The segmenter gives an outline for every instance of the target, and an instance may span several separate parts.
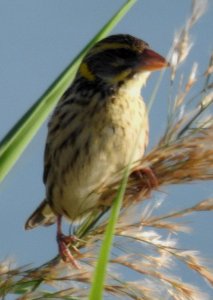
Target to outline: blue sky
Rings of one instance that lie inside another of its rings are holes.
[[[17,1],[0,0],[0,7],[0,67],[1,106],[0,115],[0,139],[9,130],[22,115],[40,96],[65,67],[124,2],[120,0],[115,1],[95,0],[86,1],[82,0],[39,0],[33,1],[21,0]],[[28,232],[24,232],[24,224],[26,219],[44,196],[44,188],[42,183],[43,155],[46,133],[46,123],[45,123],[13,169],[1,185],[0,208],[0,235],[1,239],[0,260],[13,256],[18,265],[31,263],[38,264],[48,260],[56,254],[55,227],[41,228]],[[140,0],[112,32],[114,33],[128,33],[143,39],[149,43],[152,48],[163,55],[167,54],[172,42],[174,34],[184,23],[189,13],[191,1],[150,0],[146,1]],[[212,29],[213,25],[213,4],[210,0],[207,12],[199,21],[192,30],[192,38],[194,46],[186,63],[180,68],[179,73],[188,74],[194,61],[198,61],[200,75],[205,69],[213,47]],[[188,206],[212,195],[212,182],[170,187],[165,189],[169,194],[161,209],[173,209]],[[195,218],[190,218],[194,229],[191,235],[181,235],[180,239],[185,248],[193,248],[200,249],[205,257],[212,258],[213,243],[211,230],[213,223],[211,215],[203,213]],[[151,136],[150,147],[158,141],[166,125],[167,107],[167,97],[169,86],[169,77],[166,73],[159,92],[157,99],[150,116]],[[148,100],[158,75],[154,74],[143,92],[144,98]],[[186,274],[181,274],[193,282],[208,289],[204,283],[195,276],[191,277]]]

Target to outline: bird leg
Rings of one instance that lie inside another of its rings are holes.
[[[77,238],[74,236],[67,236],[62,233],[61,222],[62,222],[62,218],[63,217],[59,216],[57,218],[57,237],[56,237],[58,245],[59,251],[59,253],[64,262],[70,262],[76,269],[80,269],[81,268],[74,258],[69,249],[69,246],[71,246],[73,250],[79,254],[80,253],[78,250],[72,243],[76,242]]]
[[[142,180],[144,180],[144,176],[146,179],[146,181],[149,193],[150,195],[151,190],[154,189],[158,187],[158,181],[156,176],[152,169],[148,167],[142,167],[144,168],[139,168],[133,171],[132,175],[137,177]],[[141,188],[143,191],[144,185],[144,184],[142,184]]]

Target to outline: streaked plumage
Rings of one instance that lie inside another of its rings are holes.
[[[115,174],[126,166],[131,157],[133,161],[139,160],[143,155],[148,141],[148,124],[146,108],[141,95],[141,88],[145,83],[151,71],[167,66],[165,59],[150,49],[145,42],[129,35],[113,35],[99,42],[89,51],[82,63],[72,84],[59,102],[49,122],[45,154],[44,181],[46,188],[46,199],[27,221],[25,228],[29,229],[41,224],[48,225],[55,222],[57,216],[65,216],[72,221],[80,219],[90,212],[96,206],[99,196],[96,191],[100,186],[109,184]],[[135,148],[133,158],[131,156],[133,148]]]

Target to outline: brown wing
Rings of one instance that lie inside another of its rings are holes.
[[[54,141],[59,132],[60,126],[60,118],[59,114],[60,110],[60,106],[57,106],[52,116],[49,121],[48,126],[48,132],[44,154],[44,162],[43,181],[45,185],[47,181],[47,180],[51,167],[51,160],[52,156],[51,155],[53,148]]]
[[[47,142],[45,147],[44,156],[44,164],[43,179],[44,184],[46,183],[50,168],[51,163],[50,162],[50,158],[49,143]]]

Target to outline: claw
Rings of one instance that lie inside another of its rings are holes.
[[[149,187],[149,189],[153,189],[158,187],[158,181],[156,176],[152,169],[148,167],[140,169],[133,171],[138,173],[137,174],[141,177],[144,177],[144,175],[146,176],[148,180],[147,179],[147,184]]]
[[[71,246],[74,251],[78,253],[76,254],[80,254],[79,250],[73,245],[71,244],[75,242],[76,242],[77,238],[74,236],[67,236],[62,233],[61,226],[61,216],[58,216],[57,221],[57,237],[56,237],[58,245],[59,251],[59,253],[64,262],[68,262],[72,264],[76,269],[81,269],[80,265],[78,264],[71,253],[69,249],[69,246]]]
[[[139,178],[144,180],[145,177],[146,179],[146,181],[148,189],[149,194],[148,195],[150,194],[152,189],[156,189],[158,186],[158,181],[156,176],[152,169],[148,167],[144,168],[141,168],[134,170],[135,171],[131,174],[134,176],[139,177]],[[142,184],[141,187],[141,192],[143,192],[144,184]],[[140,198],[140,195],[139,196]]]

